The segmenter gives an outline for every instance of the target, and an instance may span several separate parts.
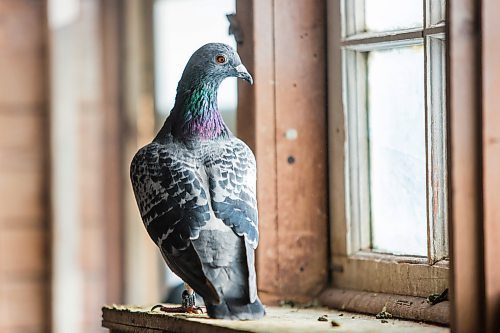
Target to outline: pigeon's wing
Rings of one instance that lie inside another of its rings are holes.
[[[185,150],[180,151],[175,149],[175,145],[167,146],[153,142],[143,148],[135,155],[131,165],[131,178],[134,191],[141,215],[149,235],[160,249],[169,267],[204,298],[218,304],[219,297],[213,286],[204,274],[200,260],[189,239],[198,237],[200,229],[210,218],[210,209],[207,194],[201,182],[200,168],[196,164],[195,159],[184,155],[190,152]]]
[[[242,267],[241,271],[248,274],[249,298],[253,303],[257,298],[256,282],[254,262],[254,251],[257,247],[259,238],[258,229],[258,215],[256,197],[256,167],[255,158],[251,150],[239,139],[233,138],[222,149],[222,153],[206,162],[209,179],[209,186],[212,209],[216,217],[223,221],[225,225],[231,227],[244,243],[243,247],[246,257],[246,267]]]

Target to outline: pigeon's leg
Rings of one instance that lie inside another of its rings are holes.
[[[179,307],[166,307],[162,305],[155,305],[151,311],[155,310],[157,308],[164,312],[173,313],[189,313],[200,314],[205,313],[201,307],[196,306],[196,296],[194,290],[190,286],[185,283],[185,289],[182,294],[182,305]]]
[[[196,295],[194,291],[189,285],[185,283],[185,289],[182,294],[182,306],[185,310],[185,312],[198,314],[203,313],[203,311],[200,307],[196,306]]]

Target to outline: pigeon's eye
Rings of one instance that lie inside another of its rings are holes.
[[[226,63],[227,60],[225,56],[223,55],[217,55],[215,58],[215,59],[218,64],[222,64]]]

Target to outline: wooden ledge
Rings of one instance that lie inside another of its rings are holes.
[[[391,313],[394,317],[398,318],[435,323],[442,325],[449,325],[449,312],[450,308],[448,300],[434,305],[429,304],[426,299],[418,297],[360,291],[331,288],[322,293],[319,300],[321,305],[340,310],[376,315],[374,314],[380,313],[385,306],[387,312]]]
[[[359,332],[375,332],[379,331],[390,332],[434,332],[439,333],[450,332],[447,328],[412,322],[390,319],[385,323],[370,316],[355,314],[323,308],[307,309],[284,307],[266,307],[267,314],[264,319],[256,321],[234,321],[210,319],[205,315],[169,314],[156,311],[150,312],[151,307],[144,307],[122,306],[113,305],[103,307],[103,318],[102,325],[115,333],[127,332],[150,333],[168,332],[177,333],[222,333],[245,332],[262,333],[267,332],[306,333]],[[318,321],[318,317],[326,315],[326,321]],[[339,326],[332,326],[332,320]]]

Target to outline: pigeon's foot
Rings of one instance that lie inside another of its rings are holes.
[[[156,305],[150,310],[153,311],[157,309],[158,309],[163,312],[170,313],[181,313],[198,314],[202,314],[206,312],[207,311],[204,311],[203,307],[191,306],[186,307],[182,306],[174,307],[169,307],[158,304],[160,305]]]
[[[186,313],[197,314],[202,314],[206,312],[207,311],[204,311],[202,307],[194,306],[185,308]]]
[[[155,305],[151,310],[159,309],[164,312],[171,313],[181,313],[198,314],[202,314],[206,312],[202,307],[196,306],[196,296],[194,291],[189,285],[185,284],[186,289],[182,292],[182,305],[179,307],[168,307],[161,305]]]

